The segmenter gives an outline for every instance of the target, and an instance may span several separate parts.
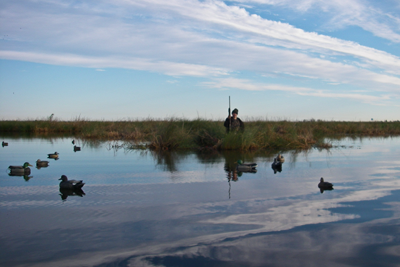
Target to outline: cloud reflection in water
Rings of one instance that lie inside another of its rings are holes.
[[[270,159],[255,155],[245,155],[247,161],[260,162],[257,174],[243,174],[237,182],[232,184],[230,200],[228,196],[228,183],[224,167],[229,155],[221,156],[213,155],[211,163],[201,154],[201,165],[196,160],[196,154],[184,153],[177,159],[162,159],[148,172],[131,158],[136,154],[126,154],[120,161],[104,160],[99,162],[117,164],[121,172],[77,173],[74,178],[88,181],[85,191],[85,197],[69,197],[64,203],[60,198],[57,178],[50,177],[49,182],[55,185],[40,185],[47,173],[69,163],[77,165],[68,153],[51,168],[42,170],[28,186],[0,186],[0,215],[6,219],[0,221],[0,237],[6,245],[0,245],[5,257],[0,258],[0,265],[59,266],[90,266],[125,263],[135,266],[173,266],[189,266],[195,263],[210,266],[286,266],[308,266],[322,263],[326,266],[352,265],[373,266],[392,266],[399,258],[398,239],[400,211],[398,201],[400,186],[398,163],[399,151],[387,148],[394,144],[389,143],[380,148],[387,154],[380,154],[378,146],[362,145],[367,149],[353,149],[327,152],[321,151],[312,151],[307,154],[298,154],[295,161],[290,153],[286,156],[285,171],[278,176],[272,173]],[[328,177],[335,185],[335,190],[321,195],[317,186],[320,176]],[[90,153],[90,149],[86,149],[73,157]],[[161,165],[172,163],[174,168],[165,168]],[[93,156],[100,157],[97,149]]]

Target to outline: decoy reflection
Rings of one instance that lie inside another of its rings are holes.
[[[326,190],[333,190],[334,188],[333,189],[333,184],[329,182],[325,182],[323,177],[321,177],[320,182],[318,185],[318,186],[320,189],[321,194]]]
[[[243,173],[256,173],[257,171],[256,166],[257,168],[257,163],[243,163],[243,161],[238,159],[242,158],[245,156],[241,153],[230,151],[228,152],[223,152],[221,153],[222,155],[225,159],[224,170],[226,171],[227,175],[228,181],[238,181],[238,177],[241,177]]]
[[[71,189],[65,189],[61,188],[59,189],[61,198],[65,202],[69,195],[70,196],[77,196],[82,197],[86,194],[84,192],[81,188]]]
[[[10,176],[16,176],[23,177],[25,181],[28,181],[32,178],[34,177],[27,174],[19,174],[11,173],[11,172],[7,174]]]
[[[238,159],[236,168],[238,172],[246,172],[255,173],[257,172],[256,167],[257,167],[257,163],[243,163],[242,160],[239,160]]]

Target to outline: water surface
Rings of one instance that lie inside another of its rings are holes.
[[[400,256],[400,138],[347,139],[334,142],[335,147],[329,150],[287,151],[283,153],[286,160],[280,173],[270,167],[276,152],[223,152],[203,153],[190,151],[157,153],[149,151],[128,149],[120,143],[76,141],[82,150],[74,153],[70,138],[41,139],[37,138],[9,138],[9,146],[0,148],[0,224],[0,266],[322,266],[399,266]],[[58,179],[63,173],[71,179],[84,180],[83,195],[64,195],[59,192]],[[234,163],[238,159],[258,163],[257,173],[233,173]],[[10,165],[22,165],[26,160],[33,165],[29,176],[9,176],[6,169]],[[334,190],[321,193],[317,185],[321,176],[334,184]],[[49,167],[37,169],[34,162],[38,159],[50,161]],[[60,152],[60,160],[46,159],[47,153]]]

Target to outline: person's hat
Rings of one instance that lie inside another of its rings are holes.
[[[232,112],[233,115],[234,113],[238,114],[238,109],[236,107]]]

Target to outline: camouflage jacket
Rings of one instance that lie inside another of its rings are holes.
[[[226,119],[224,123],[224,125],[226,128],[227,134],[229,131],[229,127],[230,127],[232,131],[236,131],[241,130],[239,131],[244,131],[244,123],[238,118],[235,120],[232,116],[231,119],[231,125],[229,125],[229,118]]]

